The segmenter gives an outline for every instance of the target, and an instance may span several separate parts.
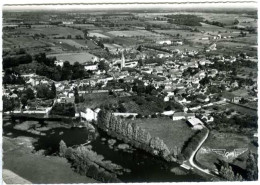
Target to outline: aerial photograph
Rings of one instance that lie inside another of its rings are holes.
[[[6,4],[2,6],[2,96],[1,105],[2,138],[2,179],[7,184],[35,184],[110,183],[189,182],[258,181],[258,86],[257,82],[258,70],[258,15],[257,2],[245,1],[202,3],[179,1],[165,2],[121,3],[94,3],[14,5]]]

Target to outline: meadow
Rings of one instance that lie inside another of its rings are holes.
[[[231,152],[238,148],[244,148],[248,149],[248,151],[237,157],[244,159],[248,153],[249,150],[254,151],[252,152],[257,152],[257,148],[252,144],[250,139],[246,136],[236,134],[232,133],[223,133],[215,131],[211,131],[208,138],[204,144],[203,144],[201,149],[197,153],[196,157],[197,163],[199,160],[199,164],[211,170],[213,170],[217,169],[216,164],[218,164],[220,160],[224,160],[227,161],[227,158],[224,157],[211,151],[208,153],[204,153],[203,150],[206,149],[210,150],[213,149],[226,149],[226,152]],[[241,164],[240,168],[245,168],[245,167],[244,163],[239,163]],[[235,161],[228,161],[232,163]]]
[[[93,57],[94,57],[96,56],[86,52],[80,52],[82,53],[69,53],[55,54],[51,54],[46,56],[49,57],[54,57],[54,56],[58,59],[56,60],[61,60],[68,61],[72,64],[76,62],[78,62],[82,64],[88,61],[91,61]]]
[[[180,150],[183,146],[186,141],[196,132],[190,128],[185,121],[182,120],[178,121],[174,121],[171,119],[167,117],[162,117],[160,118],[136,119],[132,121],[137,124],[137,125],[146,130],[154,137],[158,137],[163,140],[166,145],[167,145],[171,152],[171,154],[175,148],[176,150],[176,147]]]
[[[135,30],[133,31],[110,31],[107,33],[114,35],[114,36],[125,37],[136,37],[141,36],[145,37],[143,36],[148,37],[156,37],[160,36],[160,35],[144,30]]]

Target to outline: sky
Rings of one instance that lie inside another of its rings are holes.
[[[22,10],[53,9],[100,9],[100,10],[105,9],[122,9],[126,8],[130,9],[155,8],[160,8],[164,9],[171,8],[257,8],[257,2],[253,0],[246,0],[242,1],[238,0],[228,0],[229,3],[222,3],[226,1],[220,1],[214,0],[218,3],[206,3],[211,1],[203,0],[145,0],[109,0],[111,1],[105,0],[94,0],[96,1],[85,0],[43,0],[38,1],[34,0],[25,0],[21,1],[13,0],[2,0],[3,10]],[[170,4],[143,4],[146,3],[161,3],[170,2]],[[36,4],[32,5],[15,6],[15,4]],[[122,3],[120,4],[99,4],[102,3],[108,3],[113,3]],[[139,4],[121,4],[123,3],[129,3],[133,3],[138,2]],[[61,3],[64,5],[50,5],[54,3],[56,4]],[[82,4],[70,4],[72,3],[80,3]],[[45,4],[43,5],[35,5],[37,4]],[[88,5],[83,3],[88,3]]]

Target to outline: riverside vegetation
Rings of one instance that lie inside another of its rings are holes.
[[[104,109],[103,109],[99,112],[97,122],[97,126],[104,131],[108,133],[107,134],[117,138],[118,139],[130,144],[137,148],[143,149],[144,150],[155,155],[159,156],[168,161],[171,161],[175,159],[170,155],[170,151],[164,142],[164,141],[157,137],[152,137],[149,132],[148,132],[144,129],[141,128],[135,124],[126,122],[120,118],[114,116],[111,111]]]
[[[120,182],[120,180],[116,178],[116,174],[119,174],[118,170],[122,170],[122,167],[118,165],[112,163],[112,162],[103,160],[103,156],[99,155],[90,148],[86,146],[79,146],[75,148],[69,147],[67,147],[65,142],[61,140],[59,149],[59,153],[61,157],[65,157],[71,164],[72,168],[78,173],[82,175],[85,175],[101,182]]]

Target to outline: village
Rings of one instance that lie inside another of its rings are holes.
[[[227,19],[225,13],[218,13],[209,19],[208,14],[176,13],[149,13],[145,12],[129,13],[122,12],[117,14],[111,12],[87,14],[82,12],[64,12],[48,14],[37,13],[29,19],[26,12],[18,19],[13,12],[5,12],[3,28],[3,69],[2,73],[3,83],[3,116],[13,121],[16,128],[38,135],[48,136],[47,131],[59,122],[66,122],[65,127],[87,128],[94,132],[105,133],[116,140],[124,142],[125,146],[139,149],[170,163],[177,162],[183,170],[191,171],[204,177],[208,180],[252,180],[247,175],[247,158],[251,155],[257,155],[258,140],[257,111],[258,92],[257,79],[257,53],[254,40],[258,35],[255,26],[256,18],[252,15],[231,14],[228,18],[229,22],[222,23],[219,19],[215,21],[219,15]],[[244,173],[240,174],[234,168],[230,179],[225,175],[224,170],[230,170],[231,166],[243,169]],[[91,145],[92,139],[87,139],[82,146]],[[30,120],[44,121],[40,124],[30,123]],[[66,131],[59,131],[59,138]],[[97,180],[97,177],[86,175]],[[115,180],[113,175],[108,177]]]

